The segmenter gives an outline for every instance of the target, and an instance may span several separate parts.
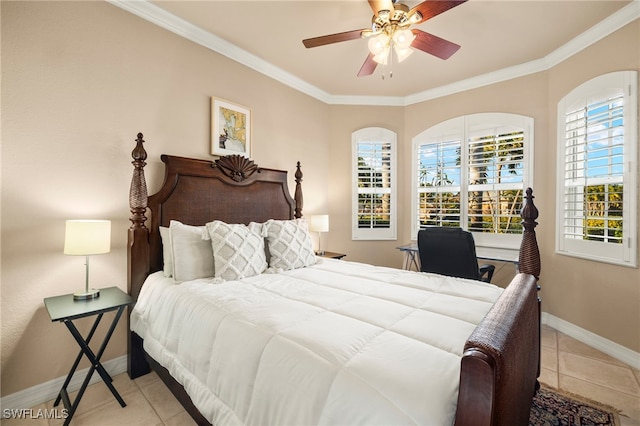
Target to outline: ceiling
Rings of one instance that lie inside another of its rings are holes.
[[[308,49],[303,46],[302,39],[352,30],[369,28],[373,11],[366,0],[240,1],[171,1],[131,2],[108,0],[119,6],[329,103],[408,104],[449,93],[547,69],[640,16],[640,0],[470,0],[414,27],[461,45],[461,49],[446,61],[418,50],[402,63],[385,67],[379,66],[371,76],[363,77],[356,76],[368,53],[366,40],[359,39]],[[405,1],[410,8],[421,1]]]

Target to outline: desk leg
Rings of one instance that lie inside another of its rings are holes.
[[[410,270],[411,266],[411,254],[412,253],[404,251],[403,254],[404,260],[403,269],[408,270]]]
[[[414,266],[416,271],[418,272],[422,271],[421,270],[419,263],[419,253],[415,251],[411,251],[410,253],[409,251],[410,257],[410,264]]]
[[[403,268],[406,270],[413,270],[414,267],[416,271],[420,272],[419,257],[419,252],[412,250],[405,250],[404,253],[404,263]]]
[[[125,306],[121,306],[118,310],[114,319],[109,329],[97,354],[94,354],[88,344],[102,315],[97,318],[87,339],[85,341],[71,320],[65,320],[64,322],[82,350],[79,358],[83,353],[91,361],[91,366],[72,406],[68,397],[66,386],[78,365],[76,361],[67,379],[66,384],[61,391],[57,401],[61,398],[64,400],[65,406],[69,411],[68,416],[64,422],[64,426],[68,425],[72,418],[95,370],[97,370],[104,382],[121,406],[125,408],[126,404],[112,384],[112,379],[99,361],[102,356],[120,318],[124,310]]]

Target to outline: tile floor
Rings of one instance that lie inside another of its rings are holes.
[[[558,389],[612,406],[620,412],[621,426],[640,426],[640,371],[630,367],[623,363],[607,355],[548,326],[543,326],[542,339],[542,360],[540,381],[552,388]]]
[[[640,372],[592,348],[549,327],[544,325],[542,339],[542,359],[541,382],[553,388],[558,388],[614,407],[620,411],[621,426],[640,426]],[[126,402],[128,407],[121,408],[103,383],[99,382],[88,388],[71,423],[71,426],[114,426],[119,425],[138,426],[164,426],[191,425],[195,424],[166,387],[154,373],[131,381],[125,373],[114,377],[114,384]],[[1,421],[3,426],[44,425],[58,426],[64,422],[60,419],[42,420],[24,420],[10,419]],[[51,409],[53,400],[33,409]]]

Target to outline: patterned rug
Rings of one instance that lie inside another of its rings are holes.
[[[594,402],[582,400],[578,397],[563,395],[547,388],[541,388],[534,398],[529,423],[530,426],[619,426],[619,418],[617,412],[612,408]]]

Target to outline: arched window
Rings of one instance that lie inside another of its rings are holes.
[[[637,131],[637,71],[622,71],[599,76],[580,85],[564,97],[558,105],[557,231],[556,249],[558,253],[629,266],[637,266]]]
[[[355,131],[352,135],[352,186],[353,190],[352,205],[352,240],[392,240],[397,238],[396,213],[396,149],[397,137],[395,133],[387,129],[375,127],[370,127]]]

